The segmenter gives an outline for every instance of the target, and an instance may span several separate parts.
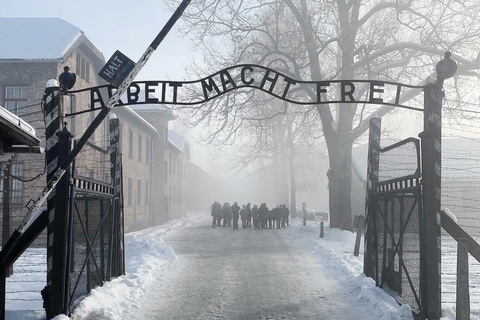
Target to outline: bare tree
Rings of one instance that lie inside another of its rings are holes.
[[[275,68],[295,79],[324,80],[342,80],[362,79],[391,81],[417,85],[425,85],[425,79],[433,73],[435,64],[443,57],[445,51],[451,51],[459,66],[455,80],[456,85],[473,81],[472,76],[477,77],[480,64],[478,39],[480,32],[479,9],[475,0],[414,1],[410,0],[321,0],[317,1],[297,0],[281,0],[265,1],[257,0],[229,1],[207,0],[194,2],[186,15],[186,31],[196,37],[196,44],[204,47],[205,63],[208,68],[229,66],[240,63],[256,63]],[[391,106],[374,107],[355,104],[319,105],[315,107],[320,119],[318,130],[322,130],[327,145],[330,163],[329,180],[331,226],[351,230],[351,162],[352,144],[367,130],[369,117],[382,116],[393,110]],[[258,95],[253,90],[241,90],[194,109],[198,121],[206,121],[217,126],[210,138],[215,139],[222,135],[227,141],[234,136],[239,123],[255,114],[253,102]],[[460,109],[462,98],[468,95],[468,89],[457,88],[454,103]],[[402,94],[401,101],[413,99],[420,94],[420,90],[412,90]],[[199,68],[195,77],[206,72]]]

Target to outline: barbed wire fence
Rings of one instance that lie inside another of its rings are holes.
[[[480,243],[480,129],[473,125],[460,121],[449,123],[444,132],[442,139],[442,208],[448,208],[457,218],[457,224],[462,228],[476,241]],[[445,232],[442,236],[442,304],[446,307],[454,307],[456,302],[447,297],[455,297],[457,274],[457,242]],[[480,315],[480,264],[470,256],[469,265],[470,305],[472,314]]]

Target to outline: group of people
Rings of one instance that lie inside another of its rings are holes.
[[[231,206],[227,201],[222,205],[216,201],[215,201],[211,208],[212,222],[212,227],[232,227],[233,222],[233,230],[238,230],[238,220],[241,219],[242,224],[242,228],[253,228],[257,230],[277,228],[277,229],[284,228],[289,225],[289,209],[284,205],[279,205],[275,208],[269,210],[265,203],[262,203],[259,207],[255,204],[252,208],[250,203],[241,207],[235,202]]]

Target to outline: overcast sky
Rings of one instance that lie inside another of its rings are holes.
[[[107,61],[115,50],[119,50],[136,63],[148,46],[172,15],[165,7],[165,0],[148,0],[132,1],[118,0],[114,1],[98,0],[65,1],[55,0],[0,0],[0,17],[59,17],[81,29],[97,48],[103,53]],[[168,35],[138,76],[135,80],[185,80],[184,70],[191,56],[188,39],[180,38],[178,33],[174,28]],[[51,35],[44,36],[56,36],[53,30]]]

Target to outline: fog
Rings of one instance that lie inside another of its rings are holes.
[[[260,164],[258,160],[245,167],[232,167],[232,157],[243,151],[236,145],[221,148],[221,150],[214,146],[205,146],[195,141],[195,131],[186,135],[191,137],[190,144],[192,161],[212,176],[216,181],[215,195],[213,200],[222,203],[227,202],[231,203],[236,202],[240,205],[249,203],[258,205],[265,202],[269,208],[282,204],[290,205],[290,191],[287,185],[281,185],[278,181],[285,180],[287,172],[276,176],[268,164]],[[326,175],[328,168],[328,158],[320,160],[320,166],[305,169],[317,178],[316,185],[311,187],[307,190],[301,190],[297,192],[297,208],[301,208],[303,202],[307,202],[307,207],[317,211],[328,211],[328,183]],[[172,127],[180,127],[175,122]]]

